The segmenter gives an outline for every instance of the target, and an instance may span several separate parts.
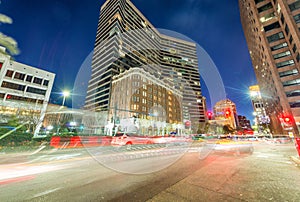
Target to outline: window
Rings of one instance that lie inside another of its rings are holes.
[[[27,82],[31,82],[33,77],[34,76],[27,75],[26,80]]]
[[[294,43],[293,42],[293,37],[291,35],[289,39],[290,44]]]
[[[295,53],[297,49],[297,47],[295,43],[293,47],[293,52]]]
[[[286,36],[287,35],[289,34],[289,28],[287,24],[285,27]]]
[[[6,75],[8,77],[12,78],[12,76],[14,72],[15,71],[9,70],[7,70]]]
[[[293,75],[297,75],[298,74],[298,70],[296,69],[292,69],[294,70],[283,71],[285,72],[279,72],[279,76],[282,77],[290,76]]]
[[[294,60],[287,60],[289,61],[279,62],[281,63],[276,63],[276,67],[279,68],[285,67],[286,66],[290,66],[294,65]]]
[[[300,101],[294,101],[296,102],[291,102],[289,103],[291,108],[299,108],[300,106]]]
[[[262,12],[270,9],[273,8],[272,5],[272,3],[269,3],[265,5],[259,8],[258,7],[258,12],[261,13]]]
[[[300,85],[300,79],[294,79],[296,80],[291,80],[283,82],[282,83],[284,87],[298,85]]]
[[[278,50],[282,48],[286,47],[289,45],[285,42],[283,43],[282,43],[278,45],[271,47],[272,52],[273,51]]]
[[[264,16],[260,18],[260,21],[263,23],[268,21],[274,18],[275,16],[275,12],[271,12],[273,13],[269,13]]]
[[[255,4],[257,4],[264,1],[265,0],[255,0]]]
[[[296,14],[298,15],[293,16],[294,20],[295,20],[296,24],[300,23],[300,14]]]
[[[43,84],[44,86],[48,86],[49,84],[49,80],[44,80]]]
[[[9,82],[3,81],[1,87],[15,90],[24,91],[25,87],[24,85],[21,85]]]
[[[283,52],[273,55],[274,59],[278,59],[284,57],[292,55],[291,54],[291,52],[290,51],[287,51]]]
[[[16,72],[14,76],[14,79],[22,80],[23,81],[25,77],[25,74],[24,74],[17,72]]]
[[[34,77],[33,83],[40,84],[42,84],[42,79],[37,77]]]
[[[286,96],[289,97],[293,97],[300,96],[300,90],[296,90],[292,91],[286,92]]]
[[[274,23],[264,27],[265,32],[267,32],[280,27],[279,23],[277,22]]]
[[[45,95],[46,94],[46,90],[44,90],[32,87],[28,87],[26,91],[27,92],[28,92],[41,95]]]
[[[296,10],[300,8],[300,1],[297,1],[289,5],[290,10],[292,11]]]
[[[285,25],[285,20],[283,15],[282,14],[280,19],[283,25],[284,23]]]
[[[276,41],[277,41],[284,38],[284,36],[282,32],[280,32],[275,34],[274,34],[268,37],[267,38],[268,42],[270,43]]]

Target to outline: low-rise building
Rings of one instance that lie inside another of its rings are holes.
[[[237,115],[236,106],[231,100],[227,99],[223,100],[222,100],[216,103],[213,109],[214,111],[214,116],[215,122],[216,122],[221,125],[229,125],[231,128],[236,129],[238,125],[237,119]]]
[[[27,65],[11,60],[10,56],[0,53],[0,122],[6,122],[9,116],[14,115],[20,118],[23,123],[31,124],[33,127],[30,129],[37,135],[42,123],[48,103],[50,96],[55,76],[55,74],[44,70]],[[5,48],[0,46],[1,52],[5,52]]]

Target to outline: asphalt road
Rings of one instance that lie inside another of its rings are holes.
[[[297,154],[292,144],[277,145],[264,143],[256,143],[253,154],[248,154],[233,152],[211,151],[210,147],[205,147],[198,145],[189,151],[184,147],[154,148],[132,149],[128,151],[117,150],[111,147],[41,152],[33,155],[25,155],[16,157],[10,156],[16,161],[0,161],[0,201],[139,201],[300,201],[300,170],[289,157]]]

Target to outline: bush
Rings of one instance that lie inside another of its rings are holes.
[[[31,142],[33,135],[34,134],[25,133],[16,131],[11,134],[7,136],[0,140],[0,146],[21,146],[28,143],[29,142]],[[4,132],[3,134],[0,132],[1,135],[5,134]]]

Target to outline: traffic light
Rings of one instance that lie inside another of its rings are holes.
[[[280,118],[281,123],[284,128],[289,127],[291,127],[294,121],[293,117],[289,115],[282,115]]]
[[[231,113],[229,109],[228,108],[225,112],[225,117],[228,118],[229,118]]]
[[[291,125],[292,123],[292,118],[288,116],[285,116],[283,119],[284,123],[288,125]]]
[[[213,113],[211,112],[207,112],[207,116],[210,121],[212,118]]]

